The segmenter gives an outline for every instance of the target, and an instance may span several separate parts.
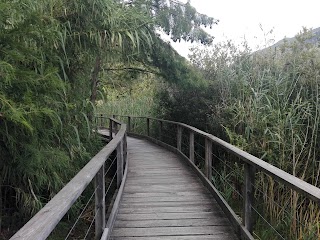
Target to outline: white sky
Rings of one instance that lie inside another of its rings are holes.
[[[211,31],[208,27],[207,31],[215,37],[215,42],[219,42],[227,39],[231,39],[240,44],[244,38],[248,41],[250,47],[257,50],[257,45],[264,46],[264,33],[268,32],[272,29],[274,30],[272,34],[268,36],[268,39],[273,39],[277,42],[285,37],[294,37],[303,27],[312,28],[320,27],[320,0],[243,0],[191,0],[191,5],[195,7],[197,11],[220,20],[219,24],[214,26]],[[186,57],[189,49],[193,44],[179,43],[172,43],[173,47],[182,55]],[[261,24],[264,31],[260,29],[259,24]],[[181,2],[188,2],[185,0],[181,0]]]

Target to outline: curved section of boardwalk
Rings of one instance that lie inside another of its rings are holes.
[[[220,208],[211,195],[188,166],[181,161],[175,154],[145,140],[128,138],[129,169],[124,191],[119,210],[110,239],[117,240],[126,240],[131,239],[144,240],[169,239],[173,240],[182,239],[237,239],[233,232],[231,225]]]

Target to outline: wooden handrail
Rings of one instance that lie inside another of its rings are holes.
[[[292,175],[264,161],[242,150],[237,147],[201,130],[191,126],[183,123],[166,120],[154,118],[146,117],[141,117],[129,116],[132,118],[143,118],[152,120],[159,121],[176,125],[183,127],[206,138],[211,140],[214,143],[222,147],[229,152],[234,155],[238,157],[245,162],[273,177],[279,181],[290,187],[296,191],[306,196],[312,200],[320,204],[320,189]],[[119,115],[119,117],[129,117],[127,116],[123,116]]]
[[[111,121],[119,125],[120,125],[124,124],[120,121],[116,119],[111,117],[112,118],[109,118]]]
[[[275,178],[280,182],[288,186],[294,190],[304,195],[314,201],[320,204],[320,189],[282,170],[254,156],[226,142],[214,136],[210,136],[211,140],[217,144],[223,147],[228,151],[241,159],[245,162],[259,169],[269,175]]]
[[[19,239],[30,239],[28,240],[46,239],[74,203],[93,179],[96,178],[96,184],[97,188],[96,195],[96,211],[98,210],[97,214],[96,229],[96,236],[101,237],[105,227],[105,213],[104,204],[105,206],[104,197],[105,196],[104,189],[104,183],[105,183],[103,171],[105,162],[112,153],[118,148],[118,160],[120,158],[122,163],[123,157],[127,155],[123,151],[123,144],[126,143],[126,124],[122,124],[116,120],[115,122],[121,124],[121,127],[116,135],[98,154],[94,156],[80,172],[61,190],[29,221],[11,238],[12,240]],[[117,170],[118,174],[122,176],[121,171],[123,174],[123,164],[119,164],[121,168]],[[122,180],[118,178],[118,184]],[[114,119],[109,120],[114,121]]]
[[[183,123],[160,119],[148,117],[123,116],[119,115],[118,117],[125,117],[129,119],[139,118],[140,119],[147,119],[148,125],[150,120],[157,121],[161,124],[159,125],[160,131],[160,137],[159,141],[162,141],[161,136],[161,130],[163,123],[173,124],[177,126],[177,146],[174,148],[184,156],[181,150],[181,135],[182,129],[189,131],[189,138],[190,142],[188,159],[192,162],[194,161],[194,134],[197,134],[205,138],[205,177],[211,182],[212,175],[211,168],[212,161],[211,157],[212,151],[212,143],[223,148],[228,152],[237,157],[245,164],[244,201],[244,221],[245,229],[252,233],[253,226],[252,215],[252,204],[254,191],[252,187],[254,184],[254,177],[256,169],[263,172],[292,189],[320,205],[320,189],[276,167],[232,145],[210,134],[196,128]],[[118,115],[114,115],[115,118]],[[128,126],[129,130],[130,126]]]

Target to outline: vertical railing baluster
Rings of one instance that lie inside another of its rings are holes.
[[[178,125],[177,126],[177,148],[180,152],[181,151],[182,139],[182,127]]]
[[[150,118],[147,118],[147,136],[150,136]]]
[[[189,157],[190,161],[194,163],[194,132],[192,131],[190,131],[189,140]]]
[[[163,130],[163,123],[160,119],[159,122],[160,123],[159,130],[159,140],[162,141],[163,141],[163,136],[162,138]]]
[[[205,138],[205,174],[209,181],[211,182],[212,178],[212,143],[210,139],[209,138]]]
[[[110,138],[110,142],[113,138],[113,122],[111,118],[110,117],[109,126],[109,130]]]
[[[112,122],[113,126],[112,124],[112,128],[114,131],[116,136],[117,130],[117,123],[113,121]],[[112,118],[115,119],[116,115],[112,115]]]
[[[119,126],[117,122],[115,122],[115,127],[114,125],[115,130],[115,134],[117,134],[119,130]]]
[[[116,124],[113,120],[112,123],[112,130],[114,131],[114,135],[116,135]]]
[[[118,145],[117,148],[117,188],[119,188],[120,187],[123,176],[123,140],[121,140]]]
[[[127,133],[125,133],[123,141],[123,156],[124,156],[123,160],[124,164],[123,163],[124,167],[127,163]]]
[[[128,124],[127,128],[129,130],[127,130],[129,134],[131,131],[131,118],[132,117],[128,116]]]
[[[100,114],[100,126],[98,127],[102,128],[103,126],[103,114]]]
[[[254,187],[253,189],[255,174],[255,169],[250,164],[246,163],[245,164],[245,179],[244,188],[245,186],[244,193],[244,224],[247,230],[251,233],[252,233],[253,229],[253,224],[252,209],[254,197]]]
[[[95,190],[96,188],[95,195],[95,211],[96,215],[95,224],[95,239],[100,239],[104,230],[105,226],[105,181],[104,177],[105,173],[104,169],[104,163],[103,165],[95,177]]]

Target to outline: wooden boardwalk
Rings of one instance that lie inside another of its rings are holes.
[[[235,235],[230,223],[218,205],[209,192],[202,184],[194,172],[173,153],[147,141],[133,138],[128,138],[128,146],[129,166],[127,179],[115,224],[111,234],[111,239],[116,240],[126,240],[130,239],[145,240],[159,240],[168,239],[172,240],[189,239],[195,240],[200,239],[238,239]]]

